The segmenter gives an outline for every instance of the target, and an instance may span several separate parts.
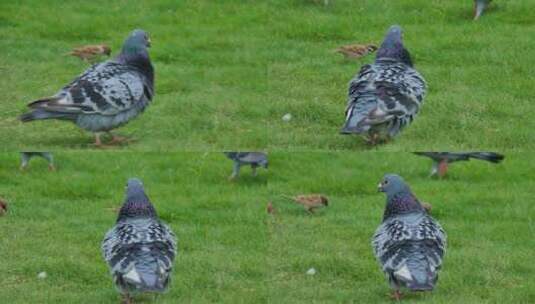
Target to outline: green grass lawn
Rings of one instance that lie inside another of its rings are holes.
[[[534,148],[535,122],[532,118],[534,87],[535,12],[531,1],[496,1],[478,23],[470,21],[472,1],[386,0],[332,0],[327,7],[321,1],[289,0],[255,1],[162,0],[146,1],[27,1],[0,2],[0,61],[2,101],[0,105],[0,146],[5,150],[37,148],[46,149],[85,148],[93,141],[89,134],[66,122],[48,121],[22,124],[15,118],[24,111],[27,102],[53,94],[88,66],[75,58],[63,56],[71,47],[94,43],[108,43],[116,53],[127,34],[134,28],[142,28],[150,32],[153,43],[150,53],[156,70],[156,94],[153,102],[144,114],[118,131],[137,140],[126,148],[138,151],[176,151],[268,148],[275,150],[369,149],[360,138],[341,136],[338,132],[343,123],[348,82],[363,64],[374,60],[369,57],[356,62],[346,61],[331,51],[338,45],[357,42],[380,42],[387,28],[396,23],[404,27],[406,44],[414,58],[416,67],[427,79],[429,91],[420,115],[395,141],[377,149],[389,151],[425,150],[494,149],[525,150]],[[280,117],[290,112],[294,118],[286,124]]]
[[[251,177],[249,168],[243,168],[241,178],[235,182],[226,181],[233,163],[220,153],[198,153],[62,152],[55,154],[58,171],[48,172],[44,161],[34,158],[27,173],[18,171],[18,153],[0,153],[0,195],[10,202],[10,212],[0,219],[0,298],[6,303],[118,303],[118,297],[100,253],[100,242],[117,217],[112,208],[121,205],[126,179],[133,176],[141,178],[162,219],[178,234],[180,251],[175,263],[174,277],[169,292],[155,299],[145,296],[140,299],[145,303],[389,303],[387,283],[372,254],[370,238],[381,220],[385,198],[376,188],[384,173],[395,172],[403,176],[420,199],[433,205],[432,215],[438,219],[448,233],[448,248],[437,288],[433,293],[407,296],[406,303],[525,303],[535,302],[534,225],[533,153],[509,153],[502,164],[495,165],[479,161],[454,164],[444,180],[428,179],[430,160],[407,153],[338,152],[334,153],[270,153],[270,170],[260,170],[257,178]],[[330,197],[330,207],[311,215],[283,197],[302,193],[322,193]],[[265,205],[271,199],[278,213],[274,216],[265,214]],[[304,272],[313,267],[317,270],[316,276],[307,276]],[[36,278],[40,271],[47,271],[48,277],[43,280]]]
[[[156,153],[74,153],[55,153],[58,172],[48,172],[45,161],[33,158],[28,172],[18,172],[18,153],[0,154],[0,195],[11,202],[9,214],[0,218],[0,255],[2,259],[0,266],[0,297],[4,303],[119,303],[119,298],[100,252],[100,244],[107,230],[113,226],[117,216],[113,209],[122,205],[127,178],[136,176],[143,180],[148,194],[162,219],[167,222],[178,236],[179,254],[175,262],[173,282],[168,294],[160,297],[158,303],[195,303],[220,302],[233,303],[237,298],[249,303],[265,302],[267,292],[266,279],[267,233],[265,227],[264,205],[267,199],[267,176],[271,173],[264,171],[254,180],[245,167],[239,184],[227,181],[233,163],[222,154],[168,154],[161,156]],[[45,280],[37,280],[37,274],[45,270],[49,277]]]

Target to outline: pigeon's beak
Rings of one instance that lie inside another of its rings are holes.
[[[382,183],[379,183],[377,188],[378,190],[378,192],[384,192],[383,186]]]

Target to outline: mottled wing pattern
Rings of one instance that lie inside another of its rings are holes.
[[[391,130],[391,135],[394,135],[401,129],[412,121],[417,113],[424,99],[426,90],[426,83],[422,76],[414,69],[402,63],[388,62],[390,63],[378,63],[371,65],[365,65],[354,79],[350,82],[348,104],[346,111],[346,116],[348,120],[350,116],[357,114],[360,118],[362,122],[368,125],[374,125],[392,121]]]
[[[376,74],[376,66],[367,64],[363,66],[357,75],[350,82],[348,96],[348,104],[346,108],[346,119],[356,114],[360,114],[363,118],[378,105],[375,96],[375,88],[373,80]],[[358,113],[353,113],[354,110]]]
[[[56,110],[63,113],[111,115],[115,115],[131,108],[137,103],[144,103],[151,100],[152,96],[152,90],[146,85],[142,74],[126,65],[111,61],[106,62],[94,65],[68,85],[63,88],[56,96],[56,100],[43,104],[38,101],[30,106],[38,106],[47,110],[52,111]]]
[[[379,68],[374,80],[378,98],[380,102],[384,103],[385,109],[389,114],[393,114],[399,117],[405,115],[413,115],[418,112],[425,94],[426,83],[420,74],[412,68],[402,63],[395,63],[397,64],[379,65],[383,68]]]
[[[107,233],[102,243],[102,252],[114,275],[117,273],[124,274],[128,272],[134,264],[143,263],[139,258],[145,256],[147,252],[156,259],[160,268],[160,272],[167,275],[171,270],[173,261],[177,251],[176,235],[164,224],[158,221],[150,220],[134,221],[128,222],[123,222],[118,224]]]
[[[439,269],[446,249],[446,235],[440,224],[430,217],[424,214],[420,214],[412,221],[408,221],[402,217],[392,218],[387,220],[378,228],[373,237],[372,244],[375,255],[383,267],[384,272],[399,270],[406,261],[409,255],[413,251],[414,246],[418,246],[422,254],[423,253],[432,269]]]

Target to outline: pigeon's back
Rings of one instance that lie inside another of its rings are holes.
[[[424,79],[416,70],[402,62],[383,60],[370,65],[365,65],[350,83],[348,95],[348,105],[346,109],[346,124],[341,132],[346,133],[364,133],[374,129],[392,138],[414,120],[419,111],[425,95],[426,84]]]
[[[261,152],[225,152],[225,154],[228,158],[238,162],[242,164],[252,164],[267,167],[268,163],[267,155],[265,153]]]
[[[442,261],[446,248],[446,235],[440,224],[431,217],[423,212],[417,212],[389,217],[380,225],[374,235],[372,243],[375,255],[392,284],[404,286],[415,291],[432,290],[438,278],[438,271],[441,267]]]
[[[102,245],[103,255],[109,266],[117,287],[122,293],[130,293],[150,291],[155,292],[162,292],[166,290],[169,282],[173,263],[177,250],[176,237],[169,227],[154,218],[137,218],[121,221],[105,235]]]
[[[246,154],[240,155],[239,160],[240,162],[248,164],[254,164],[263,166],[267,166],[267,156],[265,153],[261,152],[247,152]]]

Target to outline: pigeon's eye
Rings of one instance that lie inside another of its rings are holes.
[[[388,184],[388,180],[384,180],[383,183],[383,185],[387,185]]]

